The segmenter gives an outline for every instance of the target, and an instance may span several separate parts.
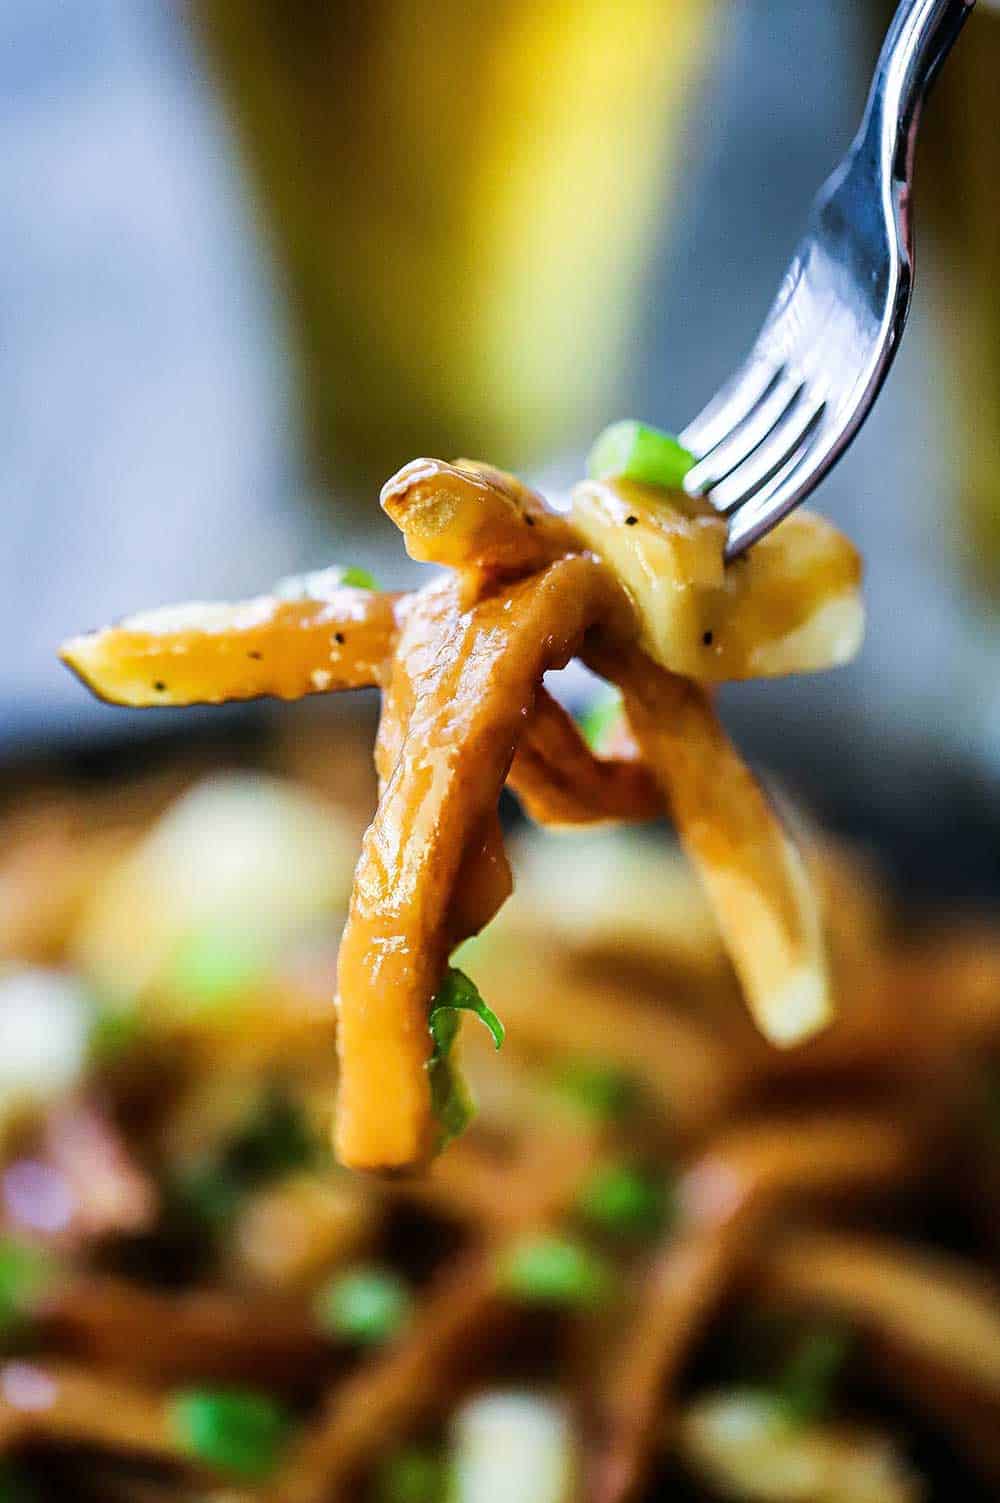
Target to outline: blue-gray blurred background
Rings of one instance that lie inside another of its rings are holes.
[[[634,0],[421,6],[388,0],[357,7],[150,0],[6,0],[0,11],[0,693],[3,752],[147,731],[150,722],[93,703],[54,659],[60,637],[148,604],[259,591],[284,571],[337,559],[366,564],[389,584],[412,576],[377,511],[375,485],[415,449],[492,457],[559,486],[572,479],[596,427],[627,414],[677,428],[696,411],[748,345],[774,291],[813,192],[844,150],[857,123],[886,8],[853,0]],[[932,101],[917,230],[921,258],[914,318],[894,374],[863,437],[815,501],[856,539],[868,558],[869,637],[858,664],[821,679],[737,690],[727,711],[754,753],[815,786],[837,777],[870,800],[922,800],[946,781],[991,804],[1000,763],[1000,682],[981,469],[970,477],[971,442],[998,462],[995,269],[967,247],[996,217],[988,144],[999,136],[989,88],[970,86],[1000,26],[981,6],[953,59],[958,83]]]

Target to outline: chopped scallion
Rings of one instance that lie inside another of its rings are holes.
[[[591,749],[597,754],[606,750],[610,736],[620,721],[622,710],[621,696],[618,692],[609,690],[593,701],[579,717],[580,730]]]
[[[667,1223],[670,1210],[670,1199],[667,1185],[664,1181],[628,1164],[610,1163],[598,1167],[584,1185],[577,1200],[577,1209],[582,1217],[598,1228],[624,1238],[643,1238],[657,1235]]]
[[[289,1418],[283,1407],[267,1395],[251,1390],[206,1388],[181,1391],[174,1396],[171,1406],[171,1422],[180,1445],[194,1458],[220,1470],[248,1479],[263,1479],[273,1471],[283,1452],[290,1430]]]
[[[317,1317],[324,1330],[344,1340],[366,1346],[380,1345],[396,1336],[405,1325],[411,1312],[411,1298],[405,1283],[390,1271],[374,1267],[352,1269],[335,1277],[319,1294],[316,1301]]]
[[[272,593],[280,599],[292,601],[320,600],[328,600],[336,590],[342,587],[349,587],[373,590],[377,588],[376,580],[370,572],[357,566],[333,567],[284,577],[273,586]]]
[[[165,981],[181,1001],[201,1007],[223,1006],[260,984],[267,971],[267,957],[251,936],[226,934],[214,929],[205,929],[190,934],[175,948]]]
[[[626,1072],[614,1066],[579,1060],[568,1064],[556,1076],[554,1084],[560,1096],[585,1115],[600,1120],[614,1120],[627,1116],[635,1107],[638,1097],[638,1088],[635,1079]]]
[[[51,1285],[55,1272],[55,1265],[50,1255],[38,1248],[6,1237],[0,1239],[0,1334],[7,1334],[16,1329],[34,1313]]]
[[[588,473],[593,479],[619,478],[671,489],[679,489],[695,458],[669,433],[633,420],[623,420],[605,429],[594,443],[588,458]]]
[[[521,1241],[508,1249],[501,1259],[498,1271],[499,1286],[505,1294],[523,1303],[569,1308],[594,1308],[610,1298],[614,1282],[611,1270],[602,1258],[578,1241],[555,1235],[548,1235]]]
[[[341,581],[343,585],[372,591],[378,587],[375,578],[368,570],[355,566],[348,566],[342,570]]]

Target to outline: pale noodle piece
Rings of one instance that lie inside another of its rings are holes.
[[[403,533],[410,557],[463,571],[476,570],[494,577],[522,576],[539,570],[581,546],[565,518],[554,512],[540,495],[509,474],[484,463],[462,459],[452,465],[435,459],[420,458],[404,466],[382,489],[380,500],[382,507]]]
[[[827,1024],[833,1012],[820,910],[802,858],[755,777],[729,741],[704,688],[658,667],[636,648],[617,647],[590,656],[595,667],[621,688],[628,720],[646,764],[661,786],[684,849],[700,873],[755,1020],[770,1042],[783,1046],[795,1044]]]
[[[69,639],[59,655],[95,694],[115,703],[138,707],[219,703],[270,695],[285,699],[381,684],[407,597],[342,586],[323,599],[286,600],[271,594],[233,604],[195,602],[145,612],[99,631]]]

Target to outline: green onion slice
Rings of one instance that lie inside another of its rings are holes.
[[[597,1168],[583,1186],[577,1201],[577,1210],[584,1219],[602,1230],[624,1238],[642,1238],[656,1236],[667,1224],[671,1208],[668,1186],[664,1181],[626,1163],[608,1163]]]
[[[611,735],[619,723],[622,713],[621,694],[617,691],[609,690],[596,698],[580,715],[578,722],[582,735],[593,752],[600,754],[605,750]]]
[[[0,1334],[7,1334],[19,1328],[38,1308],[51,1286],[57,1273],[57,1266],[50,1254],[41,1249],[4,1236],[0,1241]]]
[[[369,571],[356,566],[334,567],[283,577],[273,587],[271,593],[281,599],[291,601],[328,600],[336,589],[347,587],[374,590],[378,587],[375,578]]]
[[[633,1076],[617,1067],[585,1060],[569,1062],[554,1079],[555,1090],[567,1103],[588,1117],[601,1121],[611,1121],[628,1116],[635,1109],[639,1095],[638,1085]]]
[[[253,1390],[200,1388],[181,1391],[173,1396],[169,1418],[179,1443],[190,1456],[222,1471],[248,1479],[262,1479],[272,1473],[283,1453],[290,1433],[289,1418],[284,1408],[267,1395]]]
[[[235,935],[210,927],[193,931],[183,938],[173,951],[165,980],[181,1001],[197,1008],[223,1006],[259,986],[269,971],[269,956],[253,937],[245,934]]]
[[[681,486],[688,471],[695,462],[694,456],[669,433],[634,420],[623,420],[605,429],[595,441],[588,458],[588,474],[595,479],[620,478],[675,490]]]
[[[556,1234],[519,1241],[505,1252],[498,1267],[498,1285],[506,1295],[522,1303],[565,1308],[594,1308],[605,1302],[613,1291],[614,1279],[610,1268],[603,1258],[580,1242]]]
[[[341,1273],[321,1290],[316,1299],[317,1317],[322,1328],[330,1334],[359,1345],[376,1346],[392,1339],[403,1329],[411,1313],[412,1301],[406,1284],[391,1271],[374,1267],[361,1267]]]

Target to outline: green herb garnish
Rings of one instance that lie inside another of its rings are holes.
[[[593,479],[620,478],[675,490],[681,487],[688,471],[695,462],[694,456],[669,433],[633,420],[625,420],[614,424],[604,430],[595,441],[588,458],[588,473]]]
[[[668,1186],[664,1181],[628,1164],[611,1162],[597,1168],[583,1186],[577,1201],[577,1209],[580,1215],[595,1226],[622,1238],[637,1239],[655,1236],[667,1225],[672,1207]]]
[[[369,571],[356,566],[333,567],[284,577],[273,586],[272,594],[283,600],[293,601],[316,600],[321,601],[329,599],[335,590],[342,587],[349,587],[373,590],[378,587],[375,579]]]
[[[614,1066],[580,1060],[569,1063],[559,1072],[554,1081],[555,1089],[568,1103],[589,1117],[602,1121],[612,1121],[629,1115],[635,1108],[639,1095],[638,1085],[633,1076]]]
[[[267,1395],[252,1390],[204,1388],[181,1391],[174,1396],[170,1410],[171,1423],[179,1443],[190,1456],[222,1471],[253,1480],[265,1478],[272,1473],[282,1454],[290,1433],[289,1418],[284,1408]]]
[[[403,1329],[411,1313],[412,1301],[407,1285],[391,1271],[373,1267],[362,1267],[340,1274],[322,1289],[316,1298],[316,1312],[321,1327],[327,1332],[347,1341],[366,1346],[378,1346],[393,1338]]]
[[[449,1496],[449,1470],[446,1460],[437,1452],[419,1448],[408,1448],[388,1458],[380,1469],[377,1481],[376,1496],[379,1503],[444,1503]]]
[[[610,1297],[614,1284],[612,1272],[604,1259],[580,1242],[556,1235],[548,1235],[519,1242],[505,1252],[498,1267],[498,1284],[503,1293],[523,1303],[568,1308],[593,1308],[603,1303]]]
[[[595,753],[600,753],[605,750],[611,734],[620,722],[622,711],[621,695],[617,691],[609,690],[594,700],[579,717],[578,724],[586,742]]]
[[[0,1239],[0,1335],[8,1335],[17,1330],[36,1310],[51,1286],[56,1273],[56,1265],[50,1255],[39,1248],[5,1237]]]
[[[851,1333],[841,1326],[831,1323],[810,1326],[801,1336],[787,1360],[776,1385],[776,1394],[788,1414],[797,1424],[809,1424],[823,1417],[829,1412],[834,1387],[849,1357],[853,1344]]]
[[[450,967],[431,1004],[428,1021],[434,1047],[427,1065],[434,1113],[439,1127],[439,1143],[442,1147],[462,1132],[474,1115],[475,1107],[465,1081],[450,1059],[451,1051],[460,1026],[462,1011],[470,1011],[480,1018],[492,1035],[496,1048],[500,1048],[504,1039],[504,1025],[484,1001],[474,983],[460,970]]]
[[[378,587],[375,578],[368,570],[355,566],[348,566],[342,570],[341,581],[342,585],[373,591]]]
[[[268,957],[258,942],[246,934],[236,935],[209,928],[191,933],[178,944],[173,953],[165,979],[170,988],[183,1001],[201,1007],[222,1007],[260,984],[268,969]]]

